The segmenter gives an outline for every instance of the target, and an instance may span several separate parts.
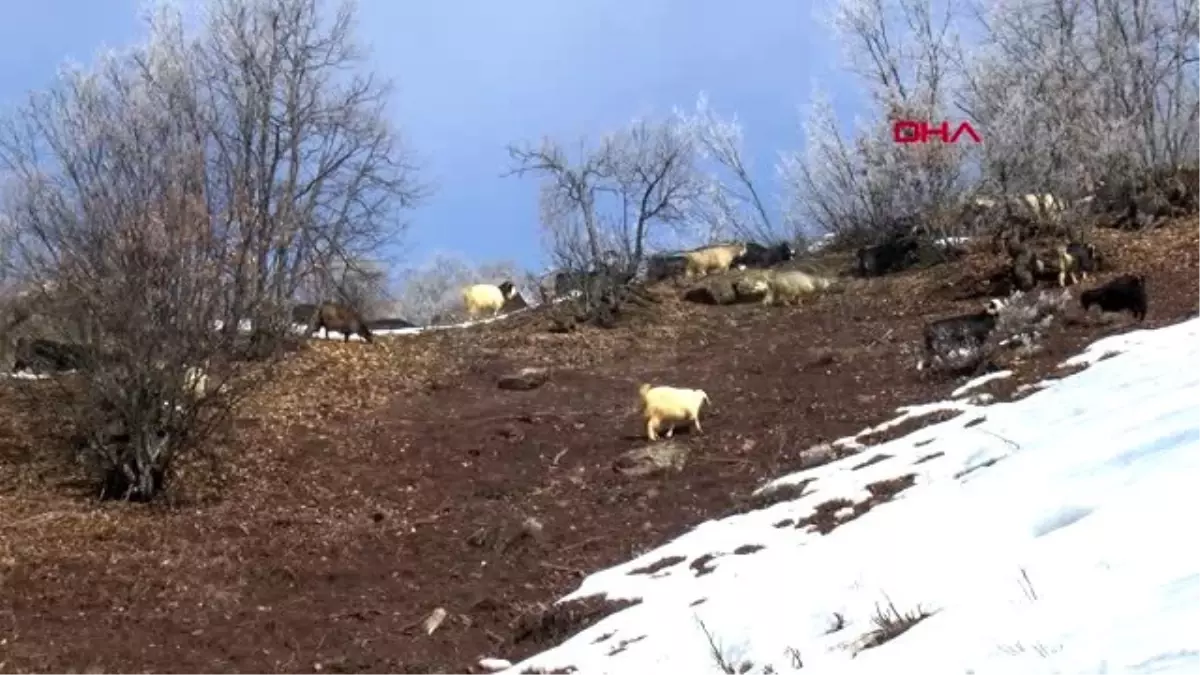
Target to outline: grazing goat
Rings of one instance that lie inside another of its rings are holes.
[[[733,261],[733,265],[743,268],[762,269],[769,268],[793,260],[796,256],[796,251],[788,242],[782,242],[769,248],[753,242],[748,242],[745,253],[739,256]]]
[[[860,248],[857,252],[858,271],[861,277],[881,276],[893,271],[898,271],[913,265],[919,245],[915,238],[905,236],[895,238],[877,245]]]
[[[304,303],[306,304],[298,304],[293,307],[291,313],[292,322],[295,324],[309,324],[311,321],[317,309],[317,305]]]
[[[1050,193],[1045,194],[1028,194],[1022,195],[1019,199],[1022,204],[1028,209],[1031,215],[1044,219],[1052,219],[1065,210],[1064,204]]]
[[[1055,246],[1055,267],[1058,271],[1058,287],[1062,288],[1067,285],[1067,276],[1074,286],[1081,279],[1087,280],[1087,273],[1097,270],[1096,246],[1089,244],[1068,244],[1064,246]]]
[[[537,288],[542,303],[548,303],[559,297],[560,279],[565,278],[565,273],[559,270],[555,270],[544,275],[538,279]]]
[[[1077,269],[1081,279],[1086,280],[1088,274],[1099,271],[1101,259],[1093,244],[1085,244],[1073,242],[1066,246],[1066,252],[1076,261]]]
[[[1010,197],[1006,201],[1007,205],[1016,206],[1025,211],[1031,216],[1042,219],[1051,219],[1065,210],[1065,204],[1050,193],[1040,194],[1029,194]],[[998,203],[995,199],[980,197],[972,200],[972,205],[977,208],[987,210],[994,208]]]
[[[652,255],[647,258],[646,265],[646,281],[650,283],[684,275],[687,269],[687,258],[683,255]]]
[[[1144,275],[1125,274],[1112,280],[1101,286],[1081,293],[1080,301],[1085,313],[1094,305],[1099,306],[1103,312],[1112,312],[1129,311],[1138,322],[1144,320],[1147,312],[1147,300]]]
[[[322,304],[316,309],[308,326],[307,334],[311,335],[318,330],[323,329],[328,333],[334,331],[343,333],[344,342],[348,342],[350,334],[357,334],[370,344],[373,340],[372,335],[366,324],[358,313],[349,307],[338,303],[327,302]]]
[[[502,306],[500,311],[503,313],[507,313],[527,308],[530,306],[524,297],[520,292],[513,292],[505,301]]]
[[[658,440],[657,429],[663,424],[669,424],[666,434],[667,439],[672,437],[675,424],[681,422],[693,422],[697,432],[702,432],[699,417],[701,405],[709,401],[707,394],[701,389],[685,389],[666,386],[653,387],[649,384],[642,384],[639,388],[639,395],[642,403],[647,435],[650,441]]]
[[[15,357],[12,372],[24,370],[40,370],[54,372],[77,370],[87,363],[92,353],[89,349],[81,345],[59,342],[47,339],[22,337],[17,340],[15,347]]]
[[[473,318],[486,312],[490,312],[494,316],[498,314],[506,302],[515,292],[515,288],[511,281],[507,280],[498,285],[486,284],[476,284],[463,289],[462,296],[465,307],[469,317]]]
[[[996,326],[997,316],[1004,305],[1002,300],[993,297],[982,312],[945,318],[931,322],[924,329],[924,345],[926,353],[930,358],[937,356],[941,346],[955,348],[964,347],[968,348],[977,347],[983,344]]]
[[[586,278],[595,273],[583,272],[572,272],[567,270],[559,269],[546,274],[538,282],[538,291],[543,303],[569,295],[572,291],[580,291],[585,282]]]
[[[195,398],[201,398],[206,395],[208,387],[209,378],[206,372],[201,368],[197,366],[191,366],[186,369],[184,375],[184,388]]]
[[[688,252],[683,254],[686,260],[685,267],[685,277],[690,278],[696,275],[706,275],[711,272],[727,272],[735,259],[746,254],[747,248],[746,244],[738,244],[732,244],[711,246]]]
[[[826,277],[815,276],[799,271],[785,271],[769,275],[767,279],[768,289],[762,300],[762,304],[766,305],[775,304],[797,304],[803,296],[826,290],[834,284],[834,280]]]
[[[1060,244],[1054,248],[1054,265],[1057,270],[1057,280],[1060,288],[1065,287],[1067,278],[1070,278],[1072,285],[1078,284],[1080,275],[1083,273],[1079,260],[1069,252],[1069,246]]]

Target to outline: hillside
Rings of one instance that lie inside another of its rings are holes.
[[[53,383],[7,380],[0,387],[0,577],[0,670],[478,672],[479,658],[497,656],[514,662],[555,645],[617,606],[594,599],[551,608],[593,571],[625,562],[711,519],[767,505],[751,493],[765,482],[832,458],[808,448],[851,435],[862,445],[879,444],[949,416],[933,413],[872,434],[859,434],[893,417],[900,406],[945,399],[963,383],[917,373],[911,349],[926,319],[974,309],[995,261],[981,253],[957,263],[863,283],[796,308],[708,307],[681,304],[666,287],[661,305],[624,328],[551,335],[537,310],[480,326],[382,338],[375,345],[314,341],[248,406],[220,450],[219,475],[189,465],[176,503],[147,507],[93,504],[52,451],[62,432],[54,417]],[[1165,326],[1196,315],[1200,236],[1193,220],[1145,234],[1098,233],[1115,271],[1145,272],[1151,305],[1144,329]],[[714,402],[701,434],[683,434],[681,469],[636,476],[619,457],[643,445],[635,408],[637,384],[643,380],[704,388]],[[1045,351],[982,388],[1000,401],[1020,396],[1019,386],[1065,372],[1056,365],[1097,338],[1127,330],[1127,317],[1109,321],[1076,315],[1050,337]],[[525,367],[547,367],[548,381],[529,391],[500,390],[496,379]],[[448,616],[431,636],[419,624],[439,606]]]
[[[1193,485],[1200,469],[1200,432],[1194,403],[1200,391],[1200,319],[1100,340],[1067,364],[1095,364],[1020,401],[984,406],[946,402],[965,415],[876,447],[870,460],[852,457],[784,477],[763,488],[768,491],[803,484],[804,495],[757,511],[706,523],[656,550],[587,578],[566,600],[594,595],[639,603],[601,621],[558,647],[514,666],[511,672],[627,673],[632,672],[784,673],[804,669],[822,673],[1196,672],[1200,664],[1193,631],[1200,614],[1200,573],[1191,546],[1171,521],[1200,507]],[[907,478],[914,484],[886,504],[858,518],[856,505],[874,497],[881,483]],[[822,520],[831,509],[844,511],[831,530]]]

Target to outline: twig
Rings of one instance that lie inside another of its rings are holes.
[[[704,634],[709,644],[712,656],[722,671],[728,675],[734,675],[737,671],[728,661],[721,648],[717,645],[714,637],[701,619],[697,615],[696,620]]]
[[[717,463],[738,464],[751,464],[754,463],[750,460],[742,458],[725,457],[711,456],[705,456],[698,459],[704,461]]]
[[[1019,449],[1020,445],[1010,439],[1007,438],[996,433],[985,429],[979,428],[978,431],[992,436],[1000,440],[1008,445],[1013,449]]]
[[[540,561],[539,565],[545,568],[566,573],[569,573],[578,576],[585,576],[585,572],[580,569],[556,564],[545,561]]]
[[[601,540],[605,537],[599,536],[595,536],[583,540],[574,544],[558,549],[562,552],[575,550],[596,542]]]

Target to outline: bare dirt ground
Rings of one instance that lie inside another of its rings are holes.
[[[381,339],[376,345],[316,343],[287,363],[282,374],[239,418],[216,477],[188,466],[172,503],[147,506],[93,503],[61,459],[52,383],[11,380],[0,383],[0,664],[0,671],[115,672],[477,672],[480,657],[520,658],[550,646],[611,609],[597,601],[549,610],[550,602],[573,590],[584,575],[661,544],[706,519],[754,506],[746,498],[763,481],[812,462],[803,450],[888,420],[897,406],[945,398],[960,383],[915,372],[912,349],[926,320],[980,307],[971,296],[997,262],[983,253],[960,263],[863,283],[796,308],[700,307],[666,299],[655,315],[626,328],[555,335],[544,332],[545,318],[533,313],[475,329]],[[1198,231],[1194,218],[1148,234],[1098,233],[1115,269],[1100,280],[1128,271],[1145,272],[1151,300],[1147,328],[1175,322],[1197,313]],[[676,435],[689,452],[683,469],[638,478],[616,469],[621,454],[641,446],[635,387],[643,381],[704,388],[714,402],[701,433]],[[1068,319],[1048,341],[1045,353],[1015,367],[1016,375],[989,390],[1003,400],[1020,384],[1052,375],[1058,362],[1094,339],[1127,329],[1130,320],[1103,321],[1094,316]],[[501,390],[496,378],[529,365],[549,368],[549,381],[530,391]],[[420,624],[438,606],[448,615],[432,636]]]

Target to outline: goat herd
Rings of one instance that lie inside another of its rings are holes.
[[[836,279],[776,268],[796,258],[796,250],[787,242],[768,247],[751,241],[708,246],[678,254],[649,256],[639,271],[611,280],[615,265],[580,274],[558,271],[541,278],[538,285],[543,303],[587,288],[592,281],[627,283],[635,279],[647,284],[677,277],[689,279],[728,272],[734,267],[744,272],[731,284],[737,300],[753,297],[765,304],[794,304],[806,295],[832,288]],[[1094,246],[1073,241],[1052,247],[1049,255],[1037,252],[1009,232],[1002,241],[1012,258],[1012,279],[1018,290],[1030,290],[1040,280],[1056,279],[1058,287],[1065,287],[1068,278],[1074,285],[1098,269],[1100,260]],[[945,349],[968,348],[982,344],[995,330],[1008,298],[991,298],[980,312],[935,320],[926,325],[923,336],[927,359],[937,359]],[[709,399],[705,391],[644,384],[638,390],[648,438],[654,441],[660,427],[667,425],[666,437],[671,437],[675,423],[692,423],[699,432],[699,410]],[[393,319],[368,323],[355,310],[343,304],[328,302],[317,305],[296,305],[292,311],[293,323],[306,325],[308,335],[320,330],[342,333],[345,342],[354,334],[371,344],[372,330],[415,327],[405,320]],[[1144,275],[1124,274],[1098,287],[1081,292],[1080,302],[1085,312],[1098,305],[1105,312],[1129,311],[1140,322],[1148,310]],[[857,273],[863,277],[878,276],[910,267],[920,245],[917,238],[906,234],[857,251]],[[470,319],[527,306],[511,281],[507,280],[499,284],[472,284],[461,291],[462,303]],[[31,366],[31,360],[49,364],[52,371],[76,368],[83,355],[45,340],[19,340],[13,372]],[[1026,195],[1021,201],[1038,215],[1051,215],[1062,207],[1051,195]],[[205,387],[203,372],[188,373],[188,381],[201,391]],[[995,204],[977,199],[976,207],[991,208]]]
[[[748,242],[709,246],[673,255],[651,255],[638,276],[647,283],[678,277],[686,279],[726,272],[733,268],[749,271],[734,283],[737,295],[757,295],[763,304],[795,303],[805,295],[831,288],[836,280],[793,270],[772,269],[796,258],[796,250],[788,243],[769,246]],[[1015,248],[1013,273],[1018,286],[1027,289],[1023,282],[1052,277],[1063,287],[1068,279],[1074,284],[1099,268],[1099,258],[1093,246],[1074,242],[1053,247],[1049,260],[1023,245]],[[641,384],[638,391],[648,439],[657,441],[659,428],[666,427],[665,437],[671,438],[676,424],[690,423],[700,432],[700,406],[711,401],[703,390]],[[982,312],[935,320],[924,328],[924,345],[928,359],[937,359],[940,351],[980,345],[992,334],[1008,299],[991,298]],[[1081,294],[1080,301],[1085,311],[1096,305],[1106,312],[1130,311],[1139,322],[1145,317],[1147,304],[1144,275],[1126,274]],[[857,250],[858,274],[868,278],[909,266],[918,243],[914,237],[900,237]],[[372,337],[366,323],[352,310],[342,305],[300,306],[292,318],[299,323],[307,320],[310,334],[319,329],[342,332],[347,340],[350,334],[358,334],[369,343]],[[497,315],[519,296],[513,283],[507,280],[497,285],[475,284],[464,288],[461,295],[467,314],[472,318],[485,314]],[[603,269],[575,275],[561,270],[546,276],[538,283],[543,303],[586,288],[588,284],[613,273]],[[1054,205],[1054,199],[1048,195],[1031,203]]]

